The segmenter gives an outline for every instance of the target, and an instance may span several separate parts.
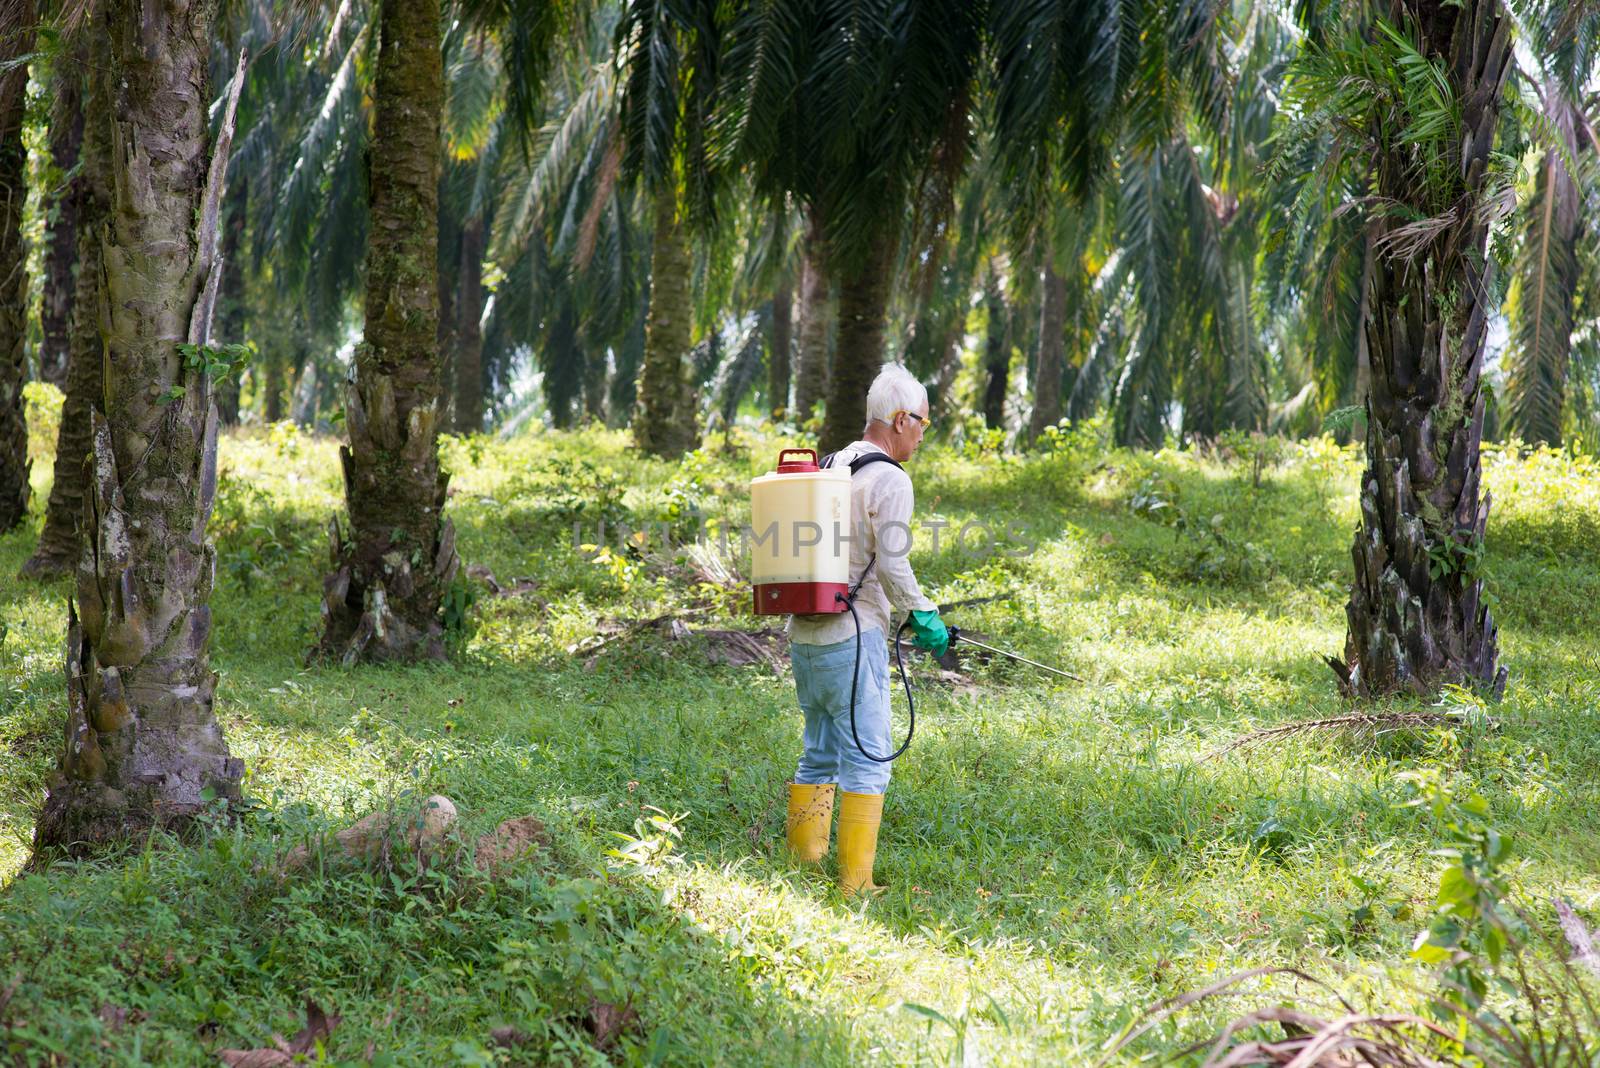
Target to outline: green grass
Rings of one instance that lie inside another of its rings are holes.
[[[1427,980],[1406,956],[1437,883],[1436,841],[1397,777],[1420,764],[1443,764],[1457,785],[1482,791],[1516,845],[1530,893],[1568,895],[1585,915],[1600,895],[1600,846],[1591,831],[1600,780],[1600,483],[1594,466],[1552,454],[1487,456],[1491,572],[1511,683],[1493,729],[1463,751],[1447,735],[1385,738],[1375,745],[1309,737],[1214,761],[1207,754],[1251,728],[1336,713],[1341,707],[1322,655],[1340,652],[1358,458],[1324,441],[1295,446],[1254,485],[1246,461],[1189,452],[1102,452],[1086,431],[1045,457],[971,456],[932,447],[914,461],[920,516],[1018,526],[1007,556],[920,549],[912,563],[939,600],[1017,590],[1018,599],[957,613],[953,620],[1089,680],[1068,685],[999,664],[977,670],[977,692],[919,689],[917,738],[888,791],[878,875],[891,889],[871,902],[844,902],[824,874],[796,872],[781,856],[783,786],[798,753],[792,680],[755,667],[707,667],[698,645],[652,635],[616,643],[590,667],[567,651],[605,619],[701,606],[700,623],[747,623],[740,599],[621,554],[610,565],[572,547],[574,519],[592,541],[595,518],[651,520],[694,506],[737,522],[749,476],[767,469],[781,441],[747,434],[680,467],[634,457],[624,436],[598,431],[445,444],[463,559],[539,585],[523,595],[480,598],[473,632],[453,665],[393,669],[309,667],[327,519],[339,505],[335,443],[278,430],[236,432],[223,440],[214,647],[219,712],[258,808],[192,844],[138,843],[122,857],[19,875],[63,720],[62,646],[67,586],[0,585],[0,913],[0,1047],[22,1062],[215,1064],[217,1048],[256,1046],[298,1029],[304,996],[343,1016],[326,1052],[338,1061],[411,1064],[508,1063],[1083,1063],[1148,1003],[1250,966],[1297,963],[1380,1005]],[[416,791],[449,794],[470,833],[532,811],[550,824],[555,845],[544,860],[488,884],[458,866],[277,876],[270,861],[295,841]],[[647,805],[682,816],[675,864],[611,866]],[[591,1000],[633,1006],[640,1020],[611,1051],[598,1051],[584,1021]],[[1140,1049],[1171,1048],[1221,1019],[1220,1005],[1155,1031]],[[32,526],[0,538],[0,575],[14,575],[38,531]],[[497,1052],[489,1032],[516,1026],[529,1041]]]

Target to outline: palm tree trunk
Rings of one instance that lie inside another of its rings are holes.
[[[791,378],[791,360],[793,329],[793,286],[787,275],[772,299],[771,332],[769,339],[767,389],[771,418],[781,423],[787,415]]]
[[[1004,424],[1004,404],[1008,387],[1008,377],[1011,352],[1008,308],[997,270],[991,265],[985,284],[985,298],[988,314],[988,324],[985,343],[985,389],[982,404],[983,415],[989,428],[1001,428]]]
[[[604,424],[606,416],[607,372],[607,350],[595,343],[586,343],[585,347],[582,398],[585,421]]]
[[[101,235],[108,198],[108,126],[102,122],[83,123],[78,177],[75,182],[77,261],[71,312],[65,395],[56,445],[53,480],[43,528],[35,552],[22,567],[21,575],[47,581],[70,572],[80,552],[79,524],[83,516],[86,479],[85,460],[92,450],[91,407],[100,403],[103,389],[102,367],[104,350],[99,321],[100,282],[102,271]],[[94,40],[80,58],[87,94],[104,99],[106,91],[93,85],[110,59],[104,40]]]
[[[285,362],[281,346],[275,343],[266,355],[263,364],[261,392],[262,396],[262,412],[263,422],[269,424],[277,423],[283,419],[283,402]]]
[[[109,44],[111,77],[97,78],[85,121],[106,124],[119,179],[112,185],[105,225],[100,321],[106,347],[103,411],[93,409],[90,487],[85,502],[85,536],[92,543],[79,560],[76,609],[68,613],[66,748],[35,830],[35,848],[79,850],[161,825],[184,824],[215,798],[237,800],[243,767],[230,753],[212,708],[217,676],[209,669],[210,595],[216,559],[205,533],[215,494],[218,419],[208,380],[177,351],[177,339],[199,344],[207,334],[220,280],[215,261],[216,231],[243,63],[238,67],[217,143],[208,164],[210,5],[162,6],[159,19],[140,0],[107,0],[93,18]]]
[[[220,334],[222,342],[232,344],[245,343],[247,313],[245,288],[244,235],[249,200],[250,180],[247,172],[241,171],[234,181],[228,197],[227,224],[223,239],[222,318]],[[236,426],[239,422],[239,377],[233,374],[218,385],[217,398],[219,416],[224,426]]]
[[[607,425],[617,429],[626,425],[635,405],[639,373],[646,345],[649,304],[649,293],[645,291],[640,294],[636,310],[616,352],[616,362],[607,391],[606,407],[608,414]]]
[[[937,345],[938,361],[929,391],[931,405],[942,407],[950,400],[961,363],[961,341],[964,329],[964,319],[957,315],[945,324]]]
[[[1029,440],[1038,438],[1046,428],[1055,425],[1061,417],[1067,295],[1067,280],[1055,271],[1053,264],[1047,263],[1044,269],[1040,332],[1035,363],[1034,400],[1028,431]]]
[[[825,266],[820,220],[812,213],[803,239],[797,352],[794,373],[794,398],[793,421],[803,423],[811,418],[819,401],[827,394],[828,383],[831,286]]]
[[[650,307],[644,360],[640,375],[633,435],[640,448],[652,455],[673,460],[698,444],[698,422],[687,360],[692,338],[692,303],[689,285],[691,265],[690,252],[672,187],[666,186],[656,194],[652,253]]]
[[[41,314],[42,338],[39,357],[41,379],[66,390],[71,348],[72,310],[76,287],[74,277],[78,254],[78,229],[81,222],[84,180],[81,173],[64,182],[56,195],[54,221],[50,223],[43,264],[44,286]],[[77,34],[70,50],[57,57],[50,85],[53,95],[49,133],[49,146],[53,169],[64,177],[79,165],[84,128],[82,90],[89,43],[84,34]]]
[[[27,430],[22,389],[27,377],[26,345],[27,305],[26,247],[22,234],[22,218],[26,195],[27,152],[23,140],[28,66],[23,62],[0,75],[0,534],[13,528],[26,518],[30,494]],[[31,50],[34,36],[32,3],[18,3],[0,22],[0,61],[15,62]]]
[[[455,367],[455,415],[457,432],[462,434],[481,433],[483,428],[484,404],[482,382],[482,337],[480,323],[483,308],[482,261],[485,250],[485,224],[480,216],[468,221],[462,229],[459,274],[459,296],[456,307],[457,319],[457,341]]]
[[[544,369],[543,390],[551,424],[558,429],[568,429],[574,426],[581,415],[580,405],[587,364],[584,341],[579,328],[579,316],[571,289],[565,289],[546,336],[541,365]]]
[[[865,428],[867,391],[882,367],[886,310],[897,239],[892,230],[874,235],[862,263],[840,279],[838,344],[830,379],[824,424],[820,438],[820,449],[832,452],[857,439]]]
[[[387,0],[381,5],[370,179],[365,338],[356,351],[354,380],[347,390],[345,408],[349,445],[340,448],[351,531],[346,541],[335,517],[329,534],[334,570],[324,581],[322,654],[349,662],[443,658],[442,600],[459,567],[453,527],[443,516],[448,477],[438,464],[439,386],[437,248],[440,123],[444,101],[438,0]]]
[[[1496,0],[1468,0],[1457,7],[1407,0],[1394,11],[1419,29],[1423,54],[1442,62],[1462,111],[1462,150],[1455,223],[1409,262],[1381,242],[1383,236],[1406,221],[1402,211],[1379,215],[1372,222],[1378,242],[1372,273],[1372,312],[1365,325],[1371,362],[1365,471],[1361,485],[1361,521],[1353,547],[1355,574],[1348,606],[1345,662],[1331,661],[1348,692],[1366,697],[1396,692],[1433,693],[1446,684],[1471,684],[1498,694],[1507,677],[1498,664],[1497,633],[1474,563],[1481,552],[1491,500],[1481,490],[1480,451],[1484,405],[1481,378],[1492,288],[1486,275],[1488,224],[1480,210],[1505,73],[1511,58],[1510,27]],[[1413,205],[1419,190],[1400,148],[1396,155],[1377,159],[1376,194],[1387,202]]]

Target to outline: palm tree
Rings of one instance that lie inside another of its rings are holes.
[[[1104,203],[1079,204],[1063,198],[1047,217],[1038,236],[1040,306],[1039,331],[1034,360],[1033,399],[1026,435],[1031,441],[1064,417],[1079,414],[1069,410],[1070,398],[1082,381],[1084,368],[1091,352],[1099,320],[1095,302],[1095,277],[1104,267],[1110,253],[1104,248],[1108,230],[1096,209],[1104,207]]]
[[[815,377],[805,363],[815,353],[819,322],[805,310],[820,307],[826,278],[837,288],[837,343],[828,378],[821,448],[834,450],[859,435],[864,421],[866,389],[884,358],[888,300],[907,210],[919,186],[953,187],[970,154],[972,86],[983,47],[982,19],[987,5],[945,0],[906,5],[874,0],[854,5],[743,4],[729,22],[723,81],[726,88],[713,129],[718,159],[747,166],[759,193],[778,203],[792,196],[805,207],[809,221],[806,275],[802,277],[800,361],[797,376],[797,418],[804,419]]]
[[[675,458],[697,445],[699,436],[694,385],[686,359],[693,344],[693,303],[690,284],[691,260],[688,223],[673,186],[665,184],[654,193],[649,315],[644,359],[639,378],[638,402],[633,421],[634,439],[645,452],[666,458]]]
[[[793,282],[786,277],[773,295],[767,351],[767,377],[766,390],[769,414],[775,420],[782,423],[787,417],[792,375],[793,338]]]
[[[224,266],[244,268],[243,278],[230,274],[224,286],[242,286],[243,300],[224,302],[221,337],[229,342],[255,341],[259,355],[249,371],[254,401],[266,423],[284,419],[284,396],[309,361],[328,361],[347,334],[362,284],[368,221],[366,167],[371,70],[376,60],[370,5],[351,3],[313,17],[300,31],[259,22],[263,9],[246,10],[252,21],[239,32],[243,45],[262,54],[252,65],[240,102],[240,139],[231,176],[230,224],[243,215],[242,249]],[[295,42],[302,36],[319,47],[279,45],[279,37]]]
[[[1061,419],[1063,399],[1062,387],[1069,292],[1069,280],[1058,271],[1052,259],[1048,258],[1042,269],[1039,340],[1035,358],[1034,395],[1028,426],[1028,438],[1036,438]]]
[[[35,31],[32,4],[24,0],[8,7],[0,19],[0,61],[6,64],[0,76],[0,534],[21,523],[26,517],[30,494],[27,431],[21,387],[27,378],[26,353],[27,284],[26,251],[21,227],[26,194],[27,153],[23,139],[27,76],[26,56],[31,50]]]
[[[798,308],[798,324],[794,371],[794,422],[803,423],[812,417],[817,405],[828,392],[829,340],[832,323],[832,294],[825,261],[824,242],[820,222],[813,211],[807,213],[807,222],[802,240]]]
[[[603,12],[586,38],[553,71],[545,124],[535,133],[532,153],[508,153],[500,180],[501,193],[490,256],[504,275],[485,317],[485,374],[503,398],[518,360],[530,354],[540,373],[542,398],[550,420],[559,428],[573,424],[582,415],[624,426],[635,408],[637,379],[646,346],[653,216],[632,183],[620,181],[620,116],[616,103],[618,72],[611,49],[616,21]]]
[[[439,290],[441,347],[445,377],[441,397],[453,402],[453,429],[462,434],[482,432],[484,419],[482,318],[484,307],[483,263],[495,221],[498,185],[502,177],[503,143],[515,136],[516,128],[506,115],[506,76],[497,35],[469,22],[457,21],[446,36],[444,48],[447,94],[444,129],[446,158],[440,193]]]
[[[443,516],[447,479],[436,456],[439,415],[437,233],[441,117],[445,100],[437,0],[383,0],[378,13],[378,57],[369,185],[370,226],[366,264],[365,338],[358,348],[344,406],[349,444],[340,448],[350,526],[347,540],[336,519],[331,534],[335,571],[325,579],[320,653],[347,662],[443,658],[444,650],[439,605],[458,568],[452,525]]]
[[[1331,159],[1350,162],[1369,183],[1376,209],[1371,215],[1370,312],[1364,323],[1371,368],[1367,400],[1366,470],[1361,481],[1361,521],[1354,543],[1355,576],[1347,609],[1348,629],[1344,662],[1331,661],[1347,692],[1365,697],[1397,692],[1430,693],[1449,683],[1469,683],[1497,693],[1506,681],[1498,662],[1497,629],[1484,599],[1480,565],[1490,500],[1481,492],[1480,449],[1485,402],[1481,381],[1493,268],[1486,256],[1492,199],[1507,179],[1491,156],[1503,84],[1512,59],[1511,24],[1496,0],[1468,0],[1451,7],[1394,0],[1383,18],[1298,63],[1291,95],[1305,126],[1334,134],[1342,150]]]
[[[21,568],[22,576],[49,580],[69,572],[81,551],[79,525],[85,516],[84,499],[88,479],[84,461],[92,450],[91,407],[103,403],[103,351],[98,309],[101,273],[101,229],[110,194],[108,125],[79,118],[82,128],[76,187],[76,272],[71,312],[65,395],[56,445],[53,480],[44,523],[35,552]],[[105,100],[107,91],[94,89],[91,82],[110,60],[105,43],[87,30],[80,31],[82,49],[76,47],[57,60],[59,77],[69,64],[77,63],[76,77],[82,81],[84,98],[98,91]]]
[[[1004,270],[998,265],[996,256],[990,258],[985,274],[984,300],[987,316],[984,358],[984,387],[982,399],[982,410],[987,427],[994,429],[1004,427],[1004,408],[1009,382],[1009,369],[1012,355],[1011,310],[1003,280]]]
[[[91,485],[85,501],[85,536],[92,544],[79,561],[76,609],[69,612],[67,745],[35,830],[35,847],[77,850],[158,825],[182,824],[213,799],[237,800],[243,762],[231,756],[212,708],[217,679],[208,661],[213,552],[205,533],[215,493],[218,420],[205,360],[185,355],[174,337],[203,350],[220,279],[215,267],[218,222],[243,62],[236,72],[216,143],[208,161],[210,5],[168,8],[155,18],[141,0],[104,0],[89,29],[110,53],[91,81],[86,123],[109,127],[86,135],[118,145],[119,180],[111,183],[101,270],[106,291],[99,303],[106,356],[102,404],[92,411]]]
[[[1260,424],[1265,408],[1260,352],[1248,310],[1248,266],[1255,252],[1251,227],[1237,210],[1238,197],[1222,188],[1230,173],[1224,162],[1236,73],[1228,58],[1229,6],[1163,0],[1120,5],[1106,14],[1091,3],[1060,0],[1036,5],[992,4],[987,25],[995,57],[994,182],[1003,188],[1016,253],[1024,253],[1038,240],[1046,263],[1066,256],[1050,227],[1073,212],[1114,226],[1116,282],[1100,305],[1108,319],[1093,334],[1115,344],[1096,345],[1068,394],[1068,407],[1080,411],[1108,389],[1116,439],[1123,444],[1160,444],[1176,402],[1183,400],[1184,433],[1204,437],[1225,426]],[[1081,287],[1066,293],[1086,298],[1107,287],[1080,274]]]
[[[722,26],[716,3],[706,0],[659,3],[634,0],[627,5],[617,32],[624,77],[620,99],[622,173],[646,192],[652,219],[649,315],[633,425],[635,441],[646,453],[672,459],[699,444],[698,406],[693,371],[687,360],[694,339],[691,228],[710,229],[717,182],[706,158],[706,129],[716,97]]]
[[[1531,90],[1534,126],[1545,148],[1537,171],[1533,193],[1521,211],[1522,240],[1508,303],[1513,341],[1506,355],[1507,378],[1503,396],[1507,427],[1531,444],[1558,444],[1563,438],[1569,407],[1568,387],[1576,300],[1580,279],[1580,250],[1591,232],[1583,202],[1585,189],[1593,187],[1597,154],[1594,134],[1585,116],[1581,100],[1594,69],[1593,42],[1600,23],[1600,11],[1590,12],[1571,33],[1558,33],[1567,9],[1553,3],[1545,13],[1536,51],[1545,67],[1536,78],[1520,79]]]

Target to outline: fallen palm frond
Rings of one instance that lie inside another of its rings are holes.
[[[1559,898],[1554,898],[1553,903],[1563,935],[1573,952],[1569,963],[1579,965],[1596,975],[1600,975],[1600,953],[1597,953],[1592,934],[1584,922],[1575,913],[1567,902]]]
[[[1343,735],[1349,738],[1375,738],[1380,735],[1401,731],[1417,731],[1444,726],[1460,726],[1468,721],[1470,710],[1456,707],[1406,711],[1358,712],[1340,716],[1300,721],[1249,732],[1212,751],[1203,760],[1210,760],[1240,752],[1247,752],[1268,744],[1315,733],[1330,733]]]
[[[1368,1068],[1445,1068],[1449,1063],[1414,1049],[1416,1034],[1428,1032],[1447,1040],[1453,1035],[1436,1023],[1411,1014],[1362,1016],[1352,1015],[1326,1020],[1289,1008],[1275,1007],[1255,1011],[1230,1023],[1212,1045],[1202,1068],[1243,1068],[1247,1066],[1364,1066]],[[1235,1045],[1231,1043],[1237,1033],[1263,1023],[1277,1023],[1288,1035],[1280,1040],[1255,1040]],[[1198,1052],[1197,1046],[1186,1052]]]
[[[1236,988],[1253,979],[1276,975],[1289,976],[1311,985],[1328,997],[1327,1012],[1319,1016],[1319,1006],[1272,1006],[1252,1011],[1231,1021],[1216,1035],[1178,1051],[1171,1059],[1182,1059],[1206,1050],[1201,1068],[1243,1068],[1247,1066],[1322,1068],[1365,1066],[1369,1068],[1442,1068],[1451,1062],[1432,1055],[1427,1048],[1434,1043],[1457,1041],[1456,1033],[1433,1021],[1410,1013],[1362,1014],[1325,982],[1291,967],[1262,967],[1233,974],[1207,987],[1170,998],[1153,1005],[1139,1021],[1107,1044],[1095,1068],[1100,1068],[1149,1030],[1196,1004],[1222,997],[1240,996]],[[1240,1040],[1241,1033],[1264,1024],[1276,1024],[1284,1031],[1285,1038]],[[1476,1056],[1479,1052],[1469,1042],[1465,1048]]]
[[[1155,1003],[1104,1046],[1096,1068],[1106,1065],[1151,1030],[1202,1003],[1248,994],[1239,988],[1253,979],[1283,975],[1297,980],[1293,994],[1279,993],[1271,1004],[1233,1018],[1210,1037],[1173,1052],[1162,1062],[1185,1061],[1203,1053],[1199,1068],[1438,1068],[1465,1063],[1541,1068],[1591,1063],[1600,1016],[1587,985],[1600,971],[1592,932],[1566,901],[1553,899],[1561,939],[1535,926],[1531,918],[1509,901],[1502,903],[1544,947],[1537,955],[1526,952],[1530,947],[1513,943],[1498,981],[1502,993],[1512,996],[1512,1006],[1491,1007],[1482,996],[1446,973],[1437,991],[1415,991],[1417,1011],[1360,1012],[1328,983],[1292,967],[1263,967],[1237,973],[1210,985]],[[1271,1024],[1282,1030],[1282,1038],[1254,1037],[1252,1030]],[[1455,959],[1469,955],[1458,945]],[[1302,995],[1303,983],[1313,989]]]

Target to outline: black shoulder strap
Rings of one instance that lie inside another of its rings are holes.
[[[902,465],[883,452],[874,452],[861,455],[848,463],[852,476],[864,467],[877,462],[885,462],[903,471]],[[822,468],[830,468],[838,453],[830,453],[825,456],[818,465]]]

